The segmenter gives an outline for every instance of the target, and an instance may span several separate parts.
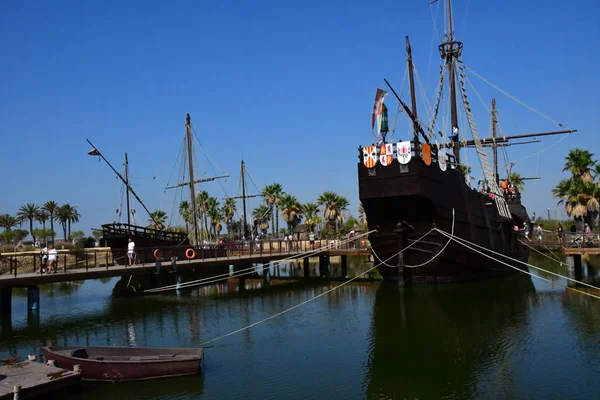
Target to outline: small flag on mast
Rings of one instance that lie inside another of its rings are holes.
[[[382,114],[380,120],[381,121],[380,126],[380,132],[383,133],[387,133],[389,132],[388,119],[388,110],[385,104],[382,104]]]
[[[100,154],[97,149],[93,148],[94,149],[90,150],[87,154],[91,156],[99,156]]]
[[[388,93],[388,92],[382,89],[377,88],[374,103],[372,115],[372,130],[374,134],[374,130],[376,119],[377,121],[377,136],[381,131],[381,125],[382,123],[381,118],[382,112],[384,105],[384,101]]]

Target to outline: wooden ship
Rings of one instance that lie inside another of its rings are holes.
[[[151,262],[156,258],[155,251],[160,248],[160,258],[170,259],[175,258],[184,260],[186,250],[191,247],[195,249],[196,256],[211,257],[224,255],[224,249],[219,249],[215,247],[201,246],[197,222],[195,223],[196,218],[192,218],[189,234],[185,232],[175,232],[164,229],[154,229],[133,224],[131,222],[130,193],[140,203],[151,219],[155,219],[143,202],[130,185],[127,154],[125,154],[125,177],[117,171],[97,148],[90,141],[86,139],[93,149],[88,154],[101,157],[125,185],[126,191],[127,223],[114,222],[101,225],[102,236],[113,253],[113,258],[117,264],[127,264],[127,249],[128,239],[132,239],[135,244],[137,259],[142,262]],[[185,186],[189,187],[190,205],[192,210],[197,210],[195,184],[202,183],[228,177],[228,175],[218,176],[195,180],[194,171],[193,136],[191,125],[191,118],[188,112],[186,116],[186,131],[185,135],[187,151],[187,161],[189,169],[189,178],[187,182],[183,182],[166,188],[171,189]]]
[[[359,198],[364,208],[369,230],[377,230],[369,238],[378,268],[384,280],[395,281],[402,285],[411,284],[446,283],[488,278],[505,275],[525,267],[516,261],[527,262],[529,253],[528,247],[520,242],[518,228],[530,219],[517,191],[509,193],[499,188],[497,156],[492,169],[484,147],[492,147],[495,155],[498,146],[506,145],[510,140],[575,132],[571,130],[497,137],[494,123],[493,137],[485,139],[479,137],[465,89],[465,67],[460,59],[464,43],[456,40],[452,23],[451,0],[446,0],[449,31],[438,48],[443,62],[431,125],[425,128],[418,117],[410,42],[406,36],[407,61],[411,96],[411,109],[404,103],[386,79],[386,83],[412,122],[413,139],[389,144],[386,140],[387,122],[384,102],[387,92],[381,89],[377,89],[371,127],[377,127],[379,143],[359,148],[358,178]],[[472,189],[460,157],[462,148],[475,148],[483,171],[483,190]],[[501,253],[517,261],[503,260],[507,265],[492,260],[459,244],[436,231],[430,232],[423,240],[416,241],[435,227],[490,250]],[[446,135],[438,131],[440,137],[447,137],[447,141],[439,143],[433,129],[445,83],[448,88],[451,126]],[[472,137],[469,141],[460,138],[457,96],[462,100]]]

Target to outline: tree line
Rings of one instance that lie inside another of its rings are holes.
[[[331,191],[325,191],[314,202],[302,203],[293,195],[285,192],[281,184],[275,183],[264,187],[261,193],[262,203],[251,211],[248,216],[247,232],[259,232],[266,235],[276,238],[280,233],[292,234],[296,226],[303,223],[308,233],[319,233],[323,236],[332,237],[351,229],[354,225],[365,224],[364,211],[359,207],[359,221],[350,215],[348,199]],[[234,199],[229,198],[221,205],[217,198],[209,195],[208,191],[202,191],[196,197],[197,210],[194,214],[188,201],[184,200],[179,203],[179,214],[185,223],[185,227],[166,227],[168,214],[160,209],[151,213],[148,228],[190,232],[196,223],[202,239],[212,240],[220,238],[223,228],[227,229],[228,237],[234,239],[240,239],[244,237],[244,230],[242,218],[234,219],[238,208]],[[285,222],[286,226],[280,230],[279,225],[280,217]]]
[[[15,216],[6,213],[0,215],[0,227],[4,229],[0,236],[5,242],[18,242],[22,240],[30,233],[34,242],[38,239],[45,241],[49,239],[55,240],[56,234],[54,227],[54,222],[58,222],[62,228],[64,238],[65,242],[71,234],[71,224],[79,221],[80,215],[76,207],[67,203],[60,206],[56,201],[48,201],[41,206],[31,203],[21,206]],[[26,223],[29,225],[29,230],[22,229],[22,225]],[[39,223],[42,227],[34,229],[34,222]],[[49,222],[50,228],[46,229],[46,222]]]

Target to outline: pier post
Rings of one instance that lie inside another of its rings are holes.
[[[20,397],[21,385],[15,385],[13,388],[13,400],[17,400],[21,398]]]
[[[262,264],[263,278],[263,288],[267,289],[268,288],[270,287],[270,279],[271,281],[270,274],[270,264],[267,264],[265,268],[265,264]]]
[[[348,278],[347,256],[343,255],[341,257],[341,272],[343,280]]]
[[[574,261],[574,267],[575,279],[579,281],[581,281],[583,276],[582,259],[582,255],[578,254],[574,254],[576,255],[573,255]]]
[[[27,330],[28,334],[32,337],[34,337],[39,333],[40,323],[40,319],[39,310],[29,310],[27,313]]]
[[[329,278],[329,273],[330,263],[329,256],[327,255],[320,255],[319,258],[319,264],[320,276],[323,278]]]
[[[39,287],[37,286],[31,286],[27,287],[27,309],[30,310],[38,310],[39,308],[39,300],[40,294]]]
[[[12,288],[0,288],[0,315],[5,316],[11,315],[12,301]]]
[[[305,257],[304,259],[303,257],[303,274],[305,279],[311,278],[310,277],[310,266],[309,257]]]

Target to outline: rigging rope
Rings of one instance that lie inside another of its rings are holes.
[[[472,73],[486,83],[499,91],[520,104],[541,116],[554,123],[561,127],[565,127],[564,125],[546,115],[513,96],[487,80],[465,65],[459,60],[460,63],[463,64],[465,69]]]

